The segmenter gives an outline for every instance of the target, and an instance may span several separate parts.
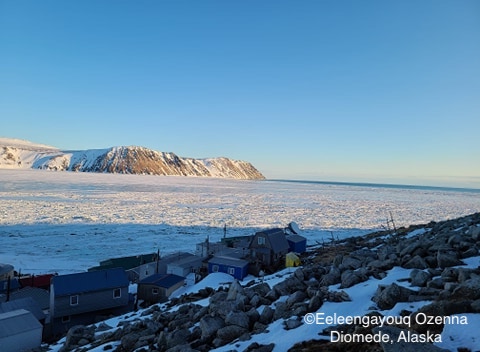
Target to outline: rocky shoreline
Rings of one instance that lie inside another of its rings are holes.
[[[336,302],[349,301],[350,297],[343,289],[351,287],[372,278],[383,279],[389,270],[395,267],[411,269],[409,281],[414,290],[394,283],[379,287],[372,299],[372,313],[381,316],[381,311],[392,308],[398,302],[432,301],[415,312],[403,311],[402,316],[414,317],[418,315],[445,317],[453,314],[480,313],[480,267],[473,269],[458,267],[465,258],[478,256],[480,245],[480,212],[460,218],[399,229],[374,233],[360,237],[353,237],[309,251],[303,259],[304,265],[283,281],[271,286],[266,282],[259,283],[251,282],[243,286],[235,280],[228,289],[206,288],[195,294],[185,295],[171,300],[165,309],[155,305],[144,311],[141,317],[120,323],[116,328],[101,323],[97,326],[78,326],[70,329],[60,351],[87,351],[100,345],[103,350],[126,351],[208,351],[235,341],[249,341],[253,335],[266,332],[272,322],[282,319],[284,330],[295,329],[304,324],[303,317],[308,313],[317,312],[326,301]],[[429,342],[411,342],[403,344],[388,344],[380,342],[335,343],[313,336],[292,347],[289,351],[344,351],[351,350],[374,351],[443,351]],[[395,324],[384,328],[384,332],[393,336],[405,333],[426,333],[425,325],[413,324],[409,326]],[[357,324],[341,326],[342,330],[366,335],[378,332],[378,326],[365,327]],[[253,342],[243,351],[273,351],[275,344],[263,345]],[[444,322],[439,321],[428,326],[429,332],[436,334],[443,330]],[[208,305],[201,305],[194,302],[208,298]],[[340,284],[340,290],[330,290],[328,286]]]

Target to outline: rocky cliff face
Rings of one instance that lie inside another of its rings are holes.
[[[182,158],[173,153],[160,152],[142,147],[133,146],[79,151],[62,151],[51,147],[9,143],[3,142],[3,146],[0,146],[0,168],[27,168],[44,169],[60,171],[70,171],[133,174],[213,177],[240,179],[266,179],[250,162],[229,159],[224,157],[204,159]]]

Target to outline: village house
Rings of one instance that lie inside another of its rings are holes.
[[[129,299],[128,286],[129,288],[129,281],[124,269],[119,268],[94,271],[65,275],[55,276],[52,279],[50,289],[50,321],[51,329],[53,334],[64,333],[72,326],[80,324],[89,324],[94,322],[96,315],[100,316],[108,314],[122,313],[128,311]]]
[[[180,276],[173,274],[155,274],[141,280],[138,284],[137,291],[137,296],[139,301],[142,300],[148,304],[152,304],[166,301],[171,294],[176,290],[181,287],[185,284],[185,277]]]
[[[249,262],[245,260],[237,258],[231,257],[215,256],[208,261],[208,273],[214,273],[219,272],[226,273],[231,275],[235,278],[239,280],[243,280],[248,274]]]
[[[198,273],[203,265],[204,258],[194,255],[190,255],[177,260],[174,260],[167,264],[166,273],[169,274],[174,274],[180,276],[185,277],[192,273]]]
[[[125,270],[133,268],[146,263],[155,262],[157,254],[155,253],[150,253],[148,254],[141,254],[132,256],[128,256],[115,258],[111,258],[100,262],[99,269],[123,268]]]
[[[51,278],[55,275],[53,274],[43,274],[41,275],[24,275],[19,277],[19,282],[22,288],[23,287],[35,287],[44,289],[48,290],[50,286]]]
[[[32,299],[34,298],[29,297],[25,298],[21,298],[2,303],[0,303],[0,313],[5,313],[17,310],[22,309],[26,310],[32,313],[39,322],[43,324],[45,321],[46,316],[42,309],[38,304],[38,303]]]
[[[22,299],[29,298],[33,299],[40,308],[45,311],[48,311],[50,302],[50,296],[49,291],[41,288],[33,287],[29,287],[27,286],[11,293],[8,301],[13,301]]]
[[[195,254],[198,256],[203,257],[207,257],[215,254],[227,248],[226,244],[222,242],[210,242],[207,237],[207,240],[196,244],[196,249]]]
[[[294,252],[298,254],[304,253],[306,250],[306,238],[300,235],[296,234],[292,234],[286,237],[286,238],[289,245],[289,250],[290,252]]]
[[[0,313],[0,347],[2,352],[10,352],[25,351],[39,348],[41,344],[43,327],[42,325],[31,312],[24,309],[16,309],[18,310],[9,311],[4,313]]]
[[[134,282],[138,282],[154,274],[165,274],[169,273],[180,274],[185,274],[180,276],[187,276],[192,271],[197,272],[201,267],[203,258],[186,252],[176,252],[165,256],[161,256],[159,259],[149,263],[144,264],[129,270],[127,272],[130,281]]]
[[[289,251],[289,246],[283,229],[275,228],[256,232],[251,241],[250,246],[251,254],[252,258],[258,261],[261,265],[269,267],[270,266],[276,266],[283,263],[283,258]]]

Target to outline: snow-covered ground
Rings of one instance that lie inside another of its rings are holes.
[[[54,272],[63,273],[82,271],[107,258],[159,251],[164,254],[181,250],[193,252],[196,244],[209,236],[211,241],[219,240],[223,235],[223,225],[227,224],[227,236],[252,234],[260,228],[283,227],[293,220],[299,225],[310,245],[335,238],[362,234],[386,226],[391,211],[397,227],[450,219],[480,211],[480,193],[425,189],[412,189],[283,182],[279,181],[251,181],[208,178],[151,176],[56,172],[33,170],[0,170],[0,262],[14,265],[17,271],[36,273]]]

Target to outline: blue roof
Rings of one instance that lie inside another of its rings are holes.
[[[306,238],[300,235],[294,234],[286,237],[288,242],[289,241],[295,243],[297,243],[306,242]]]
[[[129,286],[129,281],[123,268],[116,268],[112,269],[102,270],[65,275],[55,276],[52,279],[55,296],[61,296],[82,293],[99,291],[116,288],[125,287]]]
[[[241,259],[233,258],[219,257],[215,256],[209,260],[208,263],[210,264],[225,265],[229,266],[242,268],[248,266],[248,261]]]
[[[185,278],[184,277],[173,274],[154,274],[140,281],[139,284],[149,284],[164,288],[169,288],[179,283],[180,282],[185,280]]]

